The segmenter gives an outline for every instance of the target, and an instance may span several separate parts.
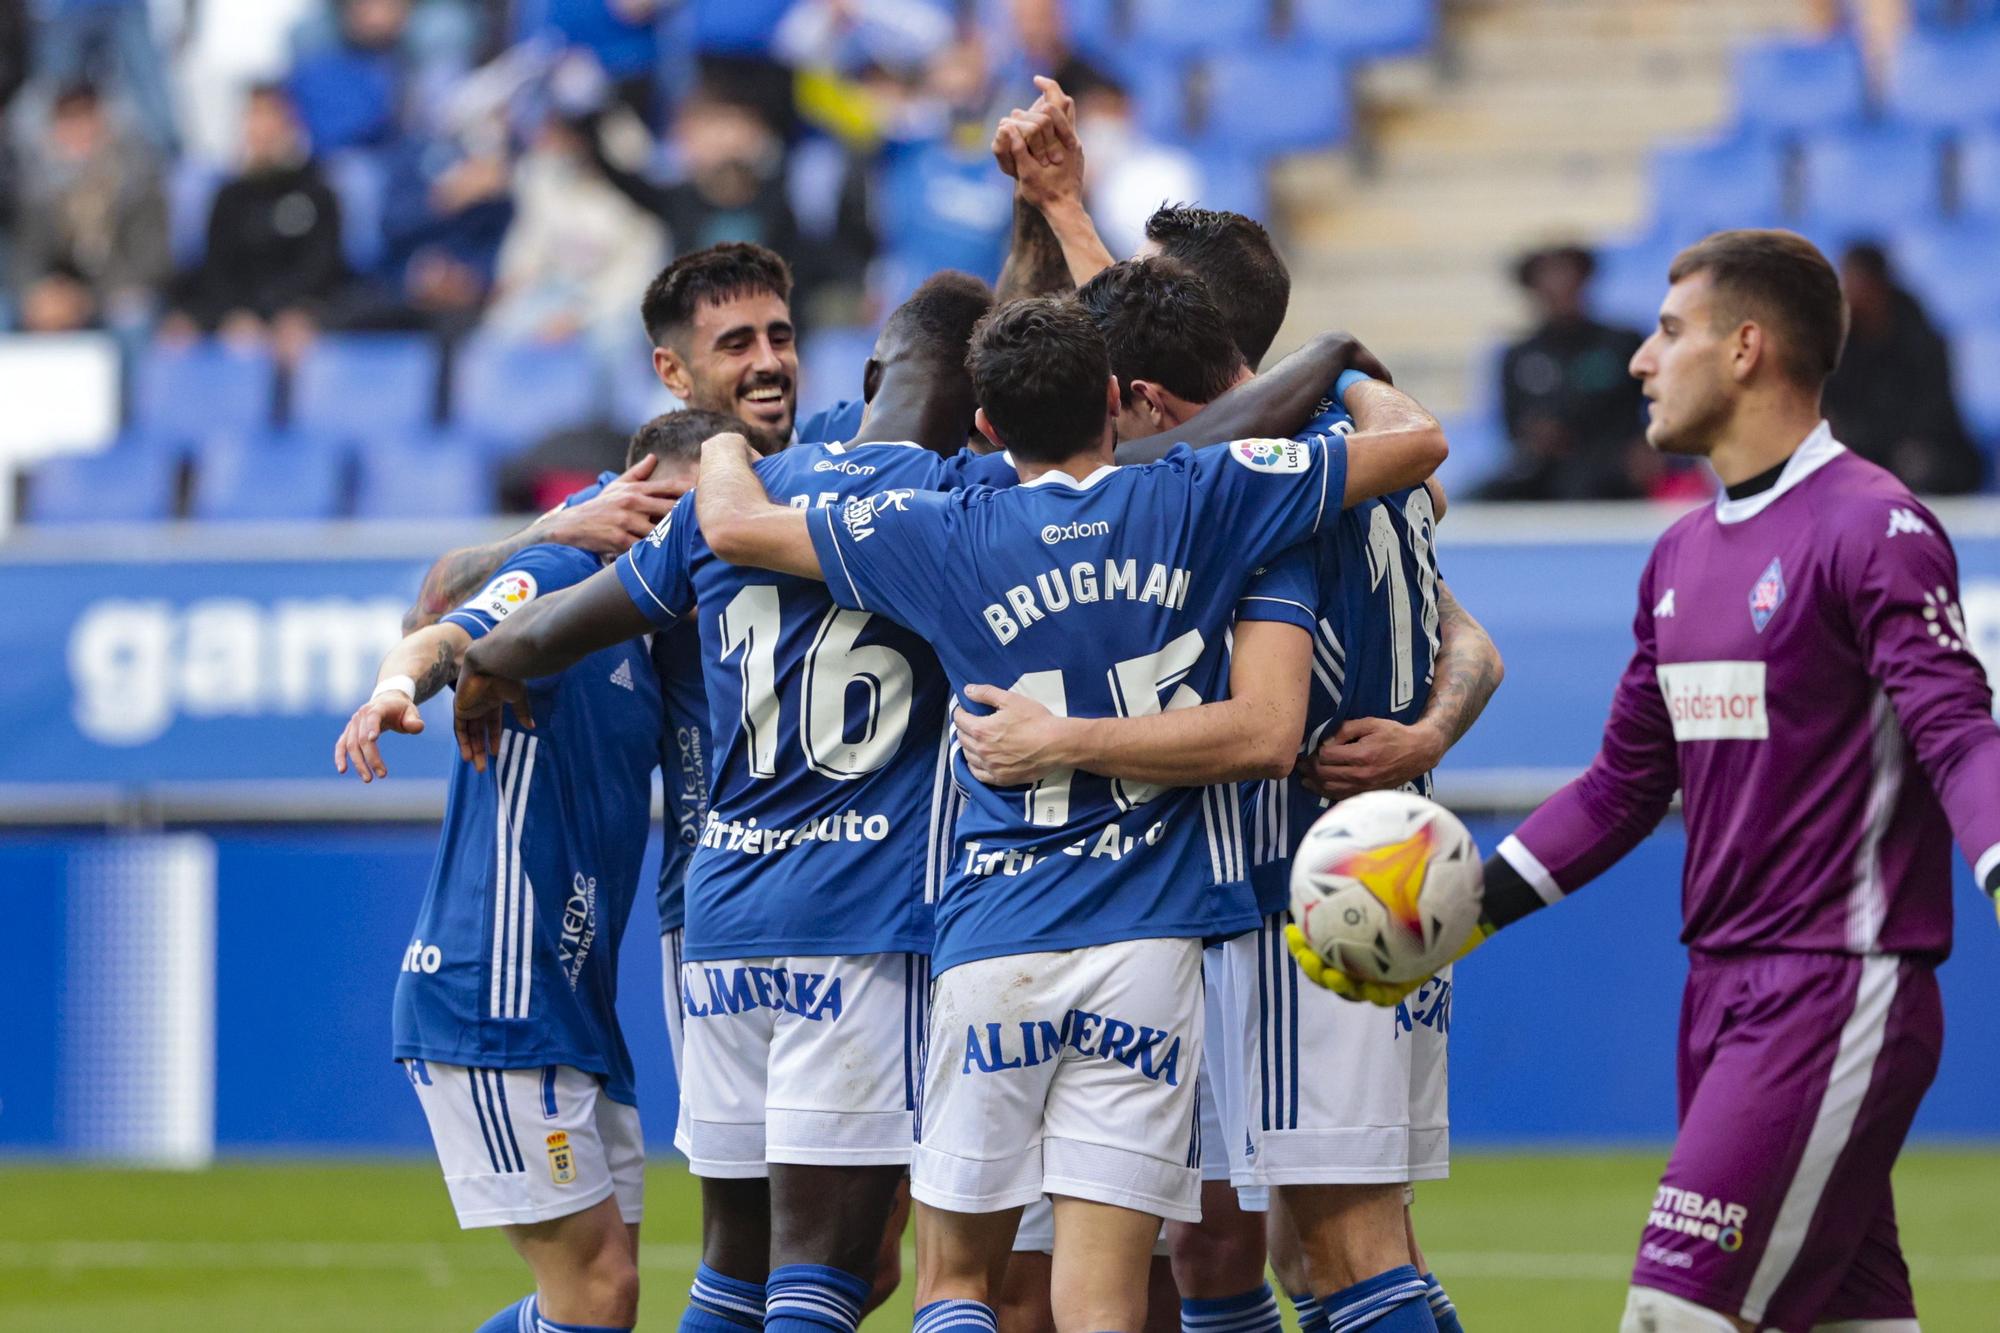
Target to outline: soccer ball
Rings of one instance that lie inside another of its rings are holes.
[[[1446,808],[1426,798],[1402,791],[1377,791],[1342,800],[1315,821],[1294,858],[1290,885],[1292,914],[1302,933],[1325,962],[1357,979],[1398,984],[1424,980],[1454,959],[1466,944],[1482,910],[1483,882],[1479,851],[1464,824]]]

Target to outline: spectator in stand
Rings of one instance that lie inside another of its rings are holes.
[[[1112,254],[1135,254],[1146,239],[1145,225],[1164,200],[1192,200],[1202,197],[1203,174],[1191,154],[1147,138],[1136,122],[1128,94],[1122,86],[1081,61],[1072,59],[1060,83],[1074,98],[1079,138],[1088,145],[1085,186],[1091,215]]]
[[[176,280],[174,308],[161,325],[161,335],[169,341],[187,341],[201,332],[214,332],[239,345],[270,345],[283,359],[292,359],[315,334],[322,305],[337,295],[345,279],[338,203],[313,162],[289,95],[277,84],[253,87],[244,105],[241,173],[221,186],[212,205],[202,263]]]
[[[132,103],[139,128],[165,155],[177,152],[179,137],[161,49],[153,34],[148,0],[30,0],[34,3],[35,73],[57,88],[87,81],[110,87],[113,69],[117,84]]]
[[[1528,293],[1537,315],[1537,325],[1527,337],[1506,349],[1501,371],[1502,409],[1514,456],[1507,470],[1481,488],[1483,498],[1518,500],[1617,499],[1642,495],[1650,468],[1643,432],[1645,402],[1638,382],[1628,373],[1628,363],[1644,339],[1635,331],[1604,324],[1588,317],[1585,296],[1595,265],[1593,255],[1579,247],[1565,246],[1533,252],[1518,263],[1515,278]]]
[[[383,146],[396,138],[414,66],[403,49],[411,14],[411,0],[338,0],[336,40],[300,55],[287,84],[314,150],[323,156],[350,148]]]
[[[447,334],[464,332],[476,321],[493,286],[500,250],[514,215],[511,191],[511,165],[501,149],[503,139],[465,151],[447,142],[406,141],[393,152],[384,206],[385,255],[383,267],[411,324]]]
[[[56,94],[41,151],[27,158],[21,184],[21,206],[13,237],[13,290],[18,294],[20,326],[29,332],[62,332],[108,325],[129,329],[151,316],[158,292],[168,275],[166,207],[159,170],[149,150],[119,135],[96,89],[79,84]]]
[[[1854,452],[1885,467],[1918,493],[1953,494],[1978,490],[1983,480],[1984,462],[1962,421],[1955,402],[1948,346],[1915,297],[1898,285],[1883,250],[1869,243],[1851,247],[1842,259],[1842,283],[1850,310],[1850,331],[1840,365],[1824,389],[1824,409],[1836,436]]]
[[[584,119],[552,111],[546,115],[528,151],[516,162],[513,175],[514,216],[499,254],[495,297],[488,316],[489,326],[508,336],[556,341],[580,334],[588,336],[609,365],[632,354],[641,332],[632,314],[634,297],[666,262],[667,240],[657,219],[624,196],[604,178],[596,164]]]
[[[659,23],[668,7],[666,0],[518,0],[515,30],[520,39],[551,35],[563,45],[587,49],[610,80],[620,100],[654,124],[654,75],[659,56]]]

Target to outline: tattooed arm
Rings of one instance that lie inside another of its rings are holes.
[[[380,667],[376,686],[371,698],[355,712],[335,744],[334,763],[337,772],[345,773],[351,764],[363,783],[388,775],[377,745],[383,730],[412,735],[421,733],[425,726],[417,705],[457,678],[464,655],[472,643],[472,636],[458,624],[439,622],[411,633],[389,652]]]
[[[997,301],[1003,303],[1024,297],[1049,294],[1063,294],[1074,290],[1075,286],[1061,245],[1043,214],[1017,191],[1014,203],[1014,220],[1009,252],[996,289]]]
[[[1361,718],[1348,721],[1314,753],[1301,759],[1298,772],[1309,788],[1335,801],[1363,791],[1397,787],[1436,767],[1446,752],[1468,732],[1504,678],[1504,662],[1488,634],[1440,581],[1439,586],[1439,644],[1431,692],[1421,717],[1408,726],[1383,718]]]

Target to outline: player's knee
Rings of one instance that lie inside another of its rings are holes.
[[[1630,1289],[1619,1333],[1736,1333],[1740,1330],[1749,1330],[1751,1326],[1728,1315],[1677,1296],[1648,1287],[1635,1286]]]
[[[1262,1218],[1256,1214],[1235,1214],[1229,1220],[1248,1219],[1236,1225],[1168,1224],[1168,1245],[1175,1283],[1183,1295],[1199,1299],[1231,1296],[1254,1287],[1262,1278],[1265,1262]]]

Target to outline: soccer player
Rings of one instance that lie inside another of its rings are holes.
[[[773,251],[748,243],[722,243],[683,255],[658,274],[645,292],[640,313],[653,347],[653,367],[661,383],[691,408],[735,417],[746,434],[774,450],[791,441],[798,379],[796,342],[788,304],[792,279],[787,263]],[[469,596],[511,555],[529,544],[558,542],[615,557],[662,520],[680,490],[653,475],[644,458],[624,475],[573,497],[563,506],[506,539],[445,553],[428,570],[416,603],[404,619],[405,634],[425,626]]]
[[[918,1217],[918,1330],[993,1327],[992,1303],[1022,1205],[1046,1193],[1056,1201],[1053,1307],[1062,1330],[1138,1329],[1144,1315],[1147,1259],[1161,1219],[1197,1216],[1194,1076],[1201,1058],[1200,940],[1254,926],[1241,817],[1233,787],[1173,789],[1064,771],[1026,789],[995,790],[956,770],[964,798],[938,913],[934,986],[912,1186]],[[709,544],[726,559],[827,581],[836,603],[900,620],[932,643],[954,688],[998,678],[1061,713],[1147,717],[1219,692],[1229,612],[1254,567],[1315,531],[1346,503],[1421,481],[1444,455],[1435,426],[1305,441],[1244,440],[1125,470],[1112,465],[1117,391],[1101,334],[1074,302],[1037,297],[1000,308],[981,324],[969,357],[984,434],[1009,451],[1023,485],[937,494],[896,487],[834,509],[801,512],[768,499],[739,439],[707,444],[697,511]],[[1303,725],[1304,698],[1290,713],[1246,721],[1267,738],[1238,778],[1289,771]],[[1273,669],[1305,675],[1304,635],[1297,654]]]
[[[1943,1027],[1933,970],[1951,947],[1950,842],[1955,836],[1987,894],[2000,893],[2000,737],[1986,680],[1966,641],[1954,553],[1938,519],[1889,474],[1842,448],[1818,413],[1822,387],[1840,357],[1846,313],[1834,269],[1807,240],[1786,231],[1733,231],[1714,234],[1676,256],[1656,328],[1630,363],[1652,405],[1647,440],[1661,452],[1707,457],[1725,491],[1663,534],[1640,580],[1633,658],[1618,686],[1601,751],[1587,771],[1535,811],[1486,863],[1484,932],[1505,926],[1579,889],[1646,837],[1681,790],[1688,841],[1682,896],[1690,967],[1681,1011],[1678,1139],[1646,1219],[1622,1327],[1630,1333],[1813,1328],[1898,1333],[1918,1326],[1891,1205],[1891,1168],[1938,1061]],[[1300,963],[1337,990],[1382,1002],[1394,995],[1324,968],[1307,948]]]
[[[1357,1009],[1310,990],[1304,995],[1281,943],[1292,853],[1327,803],[1294,777],[1255,783],[1245,812],[1262,926],[1207,955],[1211,1084],[1223,1109],[1219,1179],[1258,1195],[1278,1186],[1271,1249],[1303,1320],[1377,1328],[1434,1327],[1433,1281],[1414,1264],[1404,1208],[1405,1185],[1445,1173],[1445,1027],[1449,1012],[1449,977],[1396,1013]],[[1446,747],[1464,734],[1498,684],[1499,657],[1478,625],[1453,606],[1452,642],[1440,649],[1440,605],[1450,597],[1435,575],[1430,492],[1417,486],[1346,510],[1309,546],[1287,552],[1254,580],[1237,608],[1237,666],[1265,649],[1253,636],[1254,622],[1276,621],[1312,638],[1312,676],[1276,684],[1310,696],[1306,739],[1313,746],[1347,717],[1373,715],[1436,731]],[[1201,281],[1177,261],[1155,258],[1112,265],[1087,283],[1076,296],[1106,336],[1123,394],[1121,426],[1172,424],[1250,373]],[[1004,784],[1038,780],[1052,767],[1075,767],[1121,779],[1137,775],[1131,764],[1160,762],[1137,721],[1061,719],[1020,695],[974,685],[968,697],[995,709],[988,718],[959,713],[961,741],[975,777]],[[1263,1246],[1215,1233],[1202,1242],[1176,1234],[1187,1328],[1277,1329],[1279,1314],[1263,1276]],[[1187,786],[1220,780],[1237,758],[1226,744],[1203,754],[1180,777]],[[1204,1229],[1233,1212],[1227,1184],[1204,1191]],[[1254,707],[1255,673],[1212,709]],[[1346,414],[1331,406],[1313,425],[1351,429]],[[1443,669],[1427,703],[1434,662]],[[1176,744],[1155,729],[1155,746]],[[1193,714],[1171,720],[1198,727]]]
[[[643,1153],[631,1063],[614,1011],[618,950],[636,890],[647,833],[652,767],[667,764],[670,809],[705,746],[662,721],[688,701],[670,696],[653,663],[678,667],[669,636],[614,644],[530,684],[487,772],[459,761],[452,776],[440,853],[396,987],[394,1046],[424,1109],[462,1227],[501,1227],[534,1274],[537,1291],[487,1321],[485,1333],[631,1328],[636,1320]],[[586,579],[601,566],[599,555],[573,547],[539,544],[517,551],[467,604],[406,638],[385,660],[373,695],[351,719],[335,748],[335,767],[370,781],[388,774],[378,746],[382,732],[421,733],[418,704],[455,679],[468,647],[538,598]],[[728,418],[685,412],[650,422],[631,441],[668,471],[687,469],[690,446]],[[660,889],[663,928],[678,910],[677,837],[668,837]]]

